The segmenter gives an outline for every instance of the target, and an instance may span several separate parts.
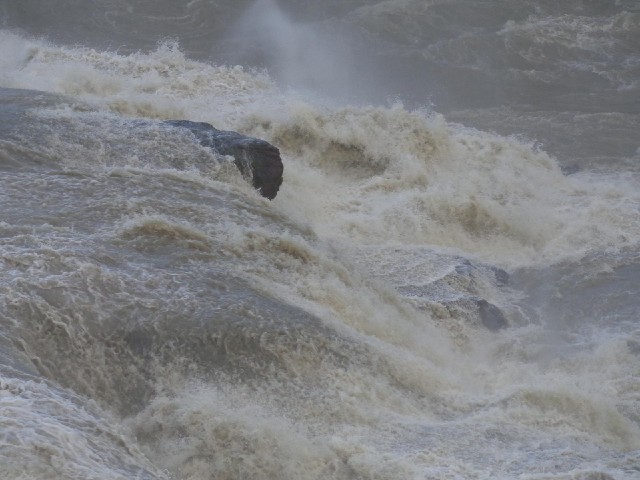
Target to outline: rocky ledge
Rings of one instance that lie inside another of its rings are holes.
[[[220,155],[228,155],[234,157],[234,162],[244,177],[248,179],[261,195],[269,199],[275,198],[282,183],[283,166],[278,148],[263,140],[243,135],[236,132],[218,130],[208,123],[183,120],[168,120],[163,123],[176,127],[190,130],[199,142],[204,146],[210,148]]]

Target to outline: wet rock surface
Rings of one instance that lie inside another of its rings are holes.
[[[163,123],[171,126],[190,130],[199,142],[204,146],[213,149],[217,154],[233,156],[235,164],[243,176],[251,180],[253,186],[259,191],[261,195],[269,199],[275,198],[282,183],[283,167],[279,150],[274,146],[263,140],[243,135],[236,132],[218,130],[208,123],[183,120],[168,120]]]

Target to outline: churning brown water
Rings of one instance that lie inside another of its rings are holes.
[[[0,477],[8,479],[512,479],[640,479],[640,6],[635,1],[459,0],[238,1],[0,0]],[[286,171],[279,195],[271,202],[257,195],[229,159],[200,146],[191,135],[160,123],[164,119],[188,119],[266,139],[281,150]]]

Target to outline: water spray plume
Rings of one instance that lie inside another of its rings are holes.
[[[332,38],[319,24],[302,23],[295,20],[282,10],[274,0],[257,0],[244,14],[234,28],[230,39],[234,46],[234,56],[241,60],[264,67],[282,84],[299,90],[327,95],[333,97],[343,98],[350,93],[351,64],[349,54],[336,38]]]

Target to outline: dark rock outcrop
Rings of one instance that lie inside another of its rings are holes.
[[[635,340],[628,340],[627,343],[627,347],[631,354],[638,355],[640,356],[640,342],[639,342]]]
[[[491,266],[492,267],[488,267],[493,271],[495,278],[497,286],[502,287],[509,285],[510,277],[508,273],[504,270],[500,268]]]
[[[478,307],[479,315],[482,322],[488,329],[494,332],[508,326],[508,322],[503,312],[496,306],[483,299],[478,299],[476,303]]]
[[[502,309],[490,300],[494,299],[500,301],[501,296],[500,289],[509,285],[510,277],[508,272],[495,266],[473,263],[467,259],[459,257],[450,257],[452,269],[448,271],[443,271],[443,275],[428,284],[414,285],[400,285],[396,287],[399,293],[410,298],[415,305],[431,310],[436,316],[443,315],[445,310],[451,317],[466,319],[472,324],[484,327],[493,332],[510,327],[511,321]]]
[[[254,187],[259,191],[261,195],[269,199],[275,198],[282,182],[283,168],[279,150],[268,142],[256,138],[245,136],[236,132],[218,130],[208,123],[183,120],[168,120],[163,123],[176,127],[185,128],[191,131],[201,144],[212,149],[219,154],[233,156],[235,164],[243,176],[250,179]]]

